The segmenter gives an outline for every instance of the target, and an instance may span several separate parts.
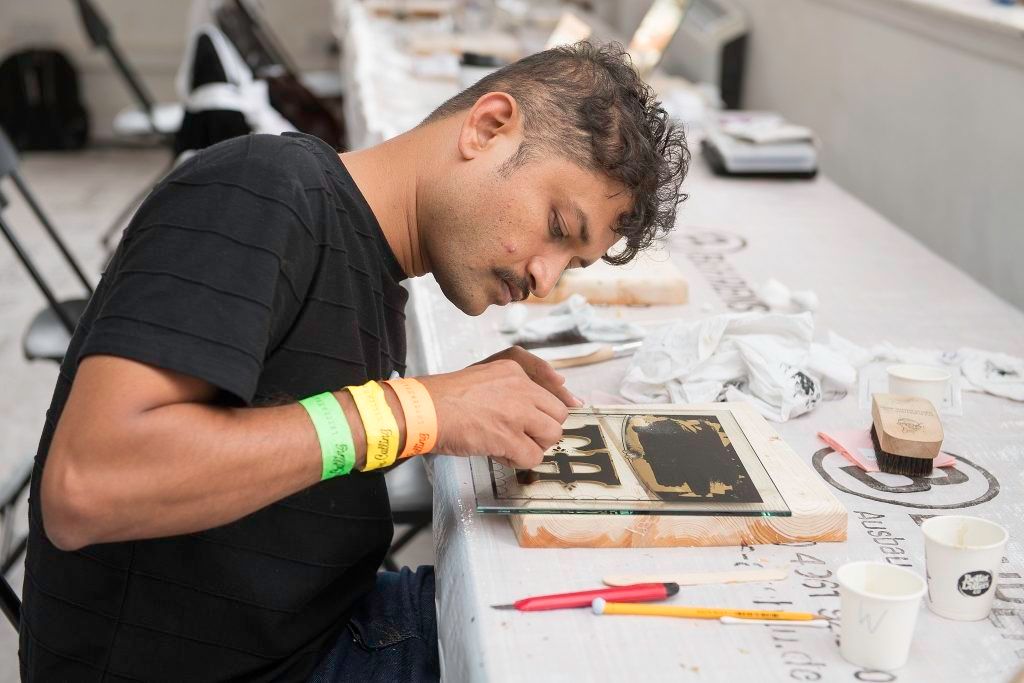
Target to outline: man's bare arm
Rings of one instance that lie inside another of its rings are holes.
[[[231,408],[208,405],[216,389],[202,380],[114,356],[91,356],[82,361],[54,436],[44,470],[41,493],[44,522],[48,537],[61,549],[74,549],[96,543],[174,535],[215,527],[235,520],[320,481],[322,462],[317,435],[304,409],[298,404],[264,408]],[[365,462],[365,438],[357,412],[348,392],[335,392],[352,428],[359,467]],[[404,435],[404,420],[396,397],[387,389],[388,401]]]
[[[310,418],[299,404],[260,408],[234,408],[209,405],[217,390],[202,380],[118,357],[97,355],[82,360],[50,447],[41,482],[41,504],[46,535],[59,549],[74,550],[91,544],[179,535],[225,525],[318,482],[323,468],[320,446]],[[568,408],[552,391],[563,390],[556,372],[551,387],[542,387],[513,360],[501,359],[452,373],[420,378],[432,396],[437,411],[439,431],[435,451],[457,455],[491,454],[523,468],[539,464],[544,451],[559,439]],[[353,432],[358,468],[365,462],[365,436],[357,409],[347,391],[335,392]],[[400,447],[405,441],[404,416],[395,393],[388,387],[384,391],[400,428]]]

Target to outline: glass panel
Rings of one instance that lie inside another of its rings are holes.
[[[515,470],[486,457],[470,459],[478,511],[488,513],[705,515],[790,516],[790,510],[729,408],[689,411],[683,406],[655,407],[635,406],[636,412],[624,412],[622,406],[573,410],[565,424],[562,439],[545,454],[544,461],[532,470]]]

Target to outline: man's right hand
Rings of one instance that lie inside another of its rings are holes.
[[[568,409],[562,400],[529,378],[521,365],[511,360],[497,360],[472,366],[452,373],[419,377],[433,399],[438,421],[438,437],[434,452],[461,456],[488,455],[512,467],[527,469],[537,466],[542,460],[544,452],[561,438],[562,426],[568,415]]]

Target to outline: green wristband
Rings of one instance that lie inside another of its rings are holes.
[[[331,391],[306,398],[299,402],[310,416],[316,431],[321,449],[323,466],[321,481],[348,474],[355,464],[355,448],[350,428],[341,405]]]

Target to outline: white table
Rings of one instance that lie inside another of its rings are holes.
[[[756,680],[761,681],[1004,681],[1024,663],[1024,495],[1024,405],[982,394],[964,394],[962,416],[945,416],[946,449],[961,458],[954,478],[939,473],[931,481],[854,477],[847,463],[815,437],[819,430],[865,427],[871,419],[854,393],[776,428],[794,450],[825,477],[850,514],[848,543],[794,546],[613,550],[519,548],[506,518],[477,514],[467,460],[447,457],[433,459],[439,636],[446,681]],[[823,177],[811,182],[733,181],[712,177],[697,157],[685,185],[692,198],[683,206],[670,246],[674,260],[691,282],[690,306],[622,310],[617,313],[638,320],[691,319],[750,306],[750,286],[773,276],[794,288],[814,288],[822,302],[815,319],[819,338],[831,329],[865,346],[885,339],[898,345],[953,349],[966,345],[1024,356],[1024,317]],[[599,587],[602,575],[666,570],[695,571],[748,567],[759,562],[792,569],[785,582],[682,589],[681,603],[809,610],[836,617],[839,606],[833,583],[835,569],[846,560],[892,558],[923,574],[923,542],[917,526],[922,517],[951,511],[986,516],[1009,526],[1011,535],[995,610],[989,620],[975,623],[950,622],[922,608],[909,665],[896,673],[862,672],[839,657],[835,630],[720,625],[716,622],[628,617],[596,617],[585,610],[538,613],[497,612],[488,606],[532,595]],[[389,22],[369,20],[356,7],[343,27],[349,80],[360,81],[358,109],[367,143],[386,138],[415,123],[456,88],[453,83],[424,83],[399,69],[377,70],[373,65],[401,63],[403,55],[381,56],[384,49],[398,49]],[[471,319],[456,311],[429,277],[413,281],[409,308],[421,371],[433,373],[458,369],[508,345],[496,329],[500,308]],[[585,398],[598,400],[616,390],[629,361],[620,359],[603,365],[566,370],[570,387]],[[877,542],[868,529],[890,530],[898,551]],[[401,105],[389,106],[399,92]]]

